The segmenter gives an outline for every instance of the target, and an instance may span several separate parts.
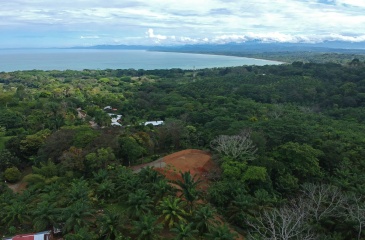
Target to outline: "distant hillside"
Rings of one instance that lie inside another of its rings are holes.
[[[187,45],[165,46],[154,46],[132,45],[99,45],[87,47],[73,47],[77,49],[126,49],[137,50],[141,49],[146,50],[171,51],[207,52],[222,52],[220,51],[229,52],[244,52],[248,53],[267,52],[280,52],[285,51],[292,52],[303,51],[326,52],[349,53],[365,53],[365,42],[354,42],[332,41],[328,41],[320,43],[283,43],[275,42],[269,43],[258,41],[247,41],[249,42],[238,43],[216,44],[195,44]]]
[[[86,46],[79,46],[73,47],[70,49],[112,49],[129,50],[146,50],[150,47],[139,45],[97,45],[93,46],[89,46],[85,47]]]
[[[365,42],[359,42],[355,43],[336,41],[330,41],[319,43],[268,43],[256,41],[249,41],[251,42],[220,44],[200,44],[190,45],[168,46],[153,46],[131,45],[101,45],[86,47],[74,47],[78,49],[103,49],[138,50],[160,51],[173,52],[200,53],[207,54],[228,55],[246,57],[257,58],[287,62],[291,62],[298,61],[307,62],[326,63],[324,62],[346,63],[356,58],[363,61],[365,60]]]
[[[217,54],[247,57],[257,58],[287,62],[293,62],[297,61],[322,63],[329,62],[333,62],[343,64],[357,58],[361,60],[365,60],[365,43],[363,42],[358,43],[340,42],[325,42],[316,44],[302,43],[267,43],[252,41],[253,42],[237,43],[233,43],[218,45],[190,45],[166,47],[155,47],[151,50],[160,51],[166,51],[183,52],[196,53]]]

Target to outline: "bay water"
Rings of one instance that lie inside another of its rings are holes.
[[[247,65],[266,65],[281,64],[281,62],[249,58],[229,56],[201,54],[166,52],[160,52],[141,50],[110,50],[88,49],[6,49],[0,50],[0,72],[8,72],[22,70],[65,70],[102,69],[142,69],[146,70],[179,68],[182,69],[197,69],[219,67],[227,67]]]

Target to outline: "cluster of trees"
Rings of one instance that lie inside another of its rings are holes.
[[[301,51],[292,52],[284,51],[273,52],[259,53],[253,53],[241,54],[241,56],[248,57],[275,60],[285,62],[289,62],[289,63],[297,61],[305,62],[318,63],[327,63],[331,62],[341,64],[346,64],[354,59],[358,59],[360,61],[365,61],[365,53],[360,53],[356,50],[349,50],[346,54],[346,50],[342,52],[339,50],[335,50],[332,52],[327,52]]]
[[[15,194],[2,183],[0,205],[4,209],[0,212],[2,231],[14,235],[19,229],[31,231],[40,231],[54,227],[62,229],[62,233],[66,239],[156,239],[162,235],[169,239],[191,239],[202,237],[221,239],[234,239],[235,235],[231,232],[228,227],[218,220],[215,208],[201,202],[203,196],[199,187],[199,180],[191,176],[189,172],[181,174],[181,179],[170,184],[163,175],[150,168],[143,169],[137,174],[123,166],[103,168],[93,172],[92,176],[83,178],[71,178],[68,172],[64,173],[52,161],[38,167],[33,167],[33,173],[26,176],[26,180],[29,184],[26,190],[19,194]]]
[[[166,239],[235,239],[232,228],[251,239],[362,239],[365,235],[363,229],[365,174],[364,122],[365,116],[365,62],[356,59],[344,65],[332,63],[322,64],[295,62],[291,64],[275,66],[249,66],[195,70],[132,70],[30,71],[0,73],[0,170],[2,179],[11,182],[21,180],[28,183],[27,190],[14,194],[4,183],[0,187],[0,232],[8,234],[49,229],[52,225],[60,228],[67,239],[153,239],[159,237]],[[129,166],[152,161],[166,154],[185,148],[198,148],[211,151],[214,159],[220,166],[220,171],[209,174],[211,178],[210,185],[201,189],[199,180],[187,173],[181,175],[181,181],[171,184],[159,173],[151,169],[146,169],[137,174],[128,169]],[[110,117],[104,110],[104,106],[113,106],[115,114],[122,114],[122,127],[111,127]],[[157,127],[140,124],[152,120],[164,120],[165,124]]]

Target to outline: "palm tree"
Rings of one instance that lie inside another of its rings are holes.
[[[214,240],[234,240],[237,238],[237,234],[231,232],[227,226],[228,225],[221,225],[214,228],[212,228],[210,232],[204,235],[209,239]]]
[[[71,184],[70,189],[68,192],[67,198],[69,201],[69,203],[73,203],[77,201],[83,201],[87,204],[90,200],[89,194],[91,190],[90,189],[87,181],[82,179],[78,180],[74,180]]]
[[[98,172],[93,172],[93,181],[97,183],[99,183],[103,182],[103,181],[108,179],[109,175],[108,171],[105,169],[99,169]]]
[[[104,214],[100,217],[98,217],[99,228],[100,230],[99,235],[101,239],[112,240],[112,239],[116,239],[122,235],[120,230],[121,228],[122,222],[122,218],[121,214],[115,211],[107,210],[106,210]]]
[[[134,221],[133,223],[133,227],[132,232],[137,235],[137,240],[153,240],[157,239],[158,235],[157,235],[159,231],[163,228],[161,224],[157,223],[156,224],[157,218],[149,214],[143,216],[138,220],[140,221]]]
[[[162,210],[163,223],[167,224],[170,229],[175,223],[176,223],[180,221],[186,223],[186,219],[187,215],[188,215],[184,209],[185,205],[184,202],[182,202],[180,198],[173,197],[169,196],[169,197],[163,199],[160,204],[159,209],[161,212]]]
[[[37,199],[36,194],[38,194],[38,191],[34,189],[25,189],[26,190],[22,191],[22,194],[18,194],[16,195],[17,200],[18,200],[27,204],[29,204],[31,203]]]
[[[188,225],[184,224],[179,224],[175,223],[175,227],[171,229],[171,232],[173,232],[177,234],[175,238],[175,240],[195,240],[194,235],[199,232],[198,231],[193,229],[193,223],[189,223]]]
[[[98,184],[96,184],[96,190],[95,188],[96,193],[98,196],[103,198],[104,199],[111,199],[113,196],[115,192],[115,184],[110,180],[106,180]]]
[[[45,186],[42,192],[42,193],[39,194],[38,197],[35,202],[36,203],[42,202],[55,203],[57,207],[58,207],[63,204],[66,204],[67,200],[65,197],[65,194],[61,194],[64,189],[64,185],[57,183],[53,183],[53,184]]]
[[[141,216],[144,214],[149,213],[152,206],[152,200],[147,191],[142,189],[137,189],[135,193],[130,193],[128,197],[127,204],[127,210],[132,218]]]
[[[175,195],[174,190],[175,192],[175,188],[172,187],[166,179],[162,179],[157,182],[153,183],[150,191],[154,193],[153,196],[155,203],[159,202],[159,201],[167,195]]]
[[[90,219],[92,219],[94,215],[94,211],[93,210],[89,205],[82,201],[77,201],[62,211],[61,215],[61,219],[64,223],[64,232],[68,233],[82,228],[83,227],[87,227],[90,223]]]
[[[1,211],[3,212],[2,214],[2,218],[1,222],[6,225],[9,226],[21,226],[21,225],[29,222],[30,218],[27,205],[23,202],[18,200],[14,200],[16,201],[13,201],[8,205],[4,207]]]
[[[188,203],[190,208],[190,210],[192,210],[193,204],[200,196],[200,192],[197,188],[198,186],[202,181],[195,176],[197,175],[193,176],[191,175],[190,171],[188,172],[180,173],[183,181],[179,180],[173,182],[178,185],[181,189],[180,190],[182,193],[182,195]]]
[[[65,235],[65,239],[70,240],[76,240],[93,239],[97,239],[97,237],[95,233],[91,231],[90,230],[89,228],[85,227],[84,227],[72,233],[67,234]]]
[[[51,226],[56,223],[56,218],[58,214],[58,213],[55,202],[49,202],[43,201],[38,203],[31,213],[32,213],[33,218],[32,222],[33,222],[34,229],[37,231],[41,231],[45,230]]]
[[[0,195],[0,209],[5,209],[5,207],[9,205],[9,199],[13,199],[15,198],[15,194],[13,192],[9,187],[4,184],[4,189],[2,193]],[[1,212],[0,210],[0,223],[1,223],[6,214],[6,211],[2,210]],[[2,225],[0,224],[0,226]]]
[[[256,211],[257,206],[254,201],[256,200],[250,195],[248,194],[238,194],[238,195],[234,197],[234,199],[229,205],[227,209],[227,212],[230,217],[228,218],[231,223],[242,223],[246,219],[254,216],[254,214]]]
[[[140,179],[131,170],[126,168],[127,167],[118,167],[114,173],[116,175],[112,176],[112,180],[115,185],[116,193],[118,196],[118,200],[124,202],[128,200],[129,194],[137,189],[138,189],[141,184]]]
[[[160,173],[156,171],[151,167],[145,167],[147,168],[142,168],[140,172],[139,171],[138,176],[142,181],[144,183],[155,183],[165,178],[164,177],[161,173]]]
[[[211,228],[218,225],[219,221],[215,219],[216,215],[216,210],[214,209],[209,205],[205,205],[200,207],[193,212],[193,216],[194,228],[198,230],[200,235],[202,235],[210,231]]]

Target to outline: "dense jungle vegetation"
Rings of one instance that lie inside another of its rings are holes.
[[[365,239],[365,101],[365,62],[355,59],[345,64],[328,63],[324,64],[296,62],[274,66],[249,66],[195,70],[142,70],[24,71],[0,73],[0,233],[7,236],[50,229],[54,226],[62,230],[61,236],[67,239],[236,239],[238,233],[248,239]],[[171,183],[160,173],[148,168],[134,174],[129,166],[152,161],[167,154],[186,148],[202,149],[211,152],[221,171],[209,172],[210,184],[206,187],[200,187],[201,181],[188,173],[181,173],[181,180]],[[105,106],[112,106],[112,114],[122,114],[122,127],[113,127]],[[7,185],[19,181],[28,185],[24,191],[15,194]],[[141,122],[163,120],[163,126],[145,125]]]

